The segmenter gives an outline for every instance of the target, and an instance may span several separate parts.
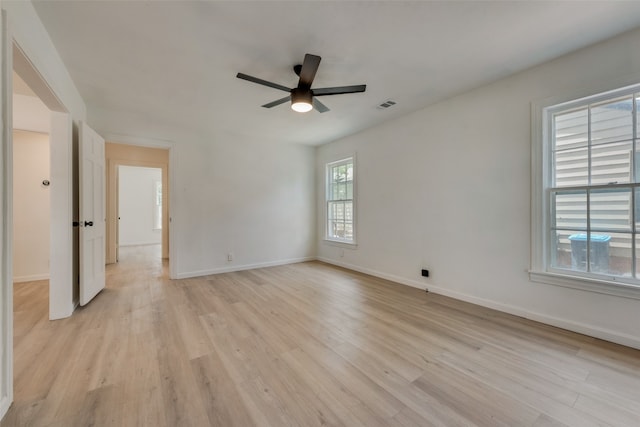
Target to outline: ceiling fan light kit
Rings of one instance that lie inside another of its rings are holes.
[[[315,98],[318,96],[337,95],[342,94],[364,92],[366,89],[366,85],[360,85],[311,89],[312,83],[321,61],[321,57],[316,55],[306,54],[302,65],[296,65],[292,68],[299,77],[298,87],[291,89],[279,84],[271,82],[241,73],[237,73],[236,77],[241,79],[291,93],[290,95],[272,102],[262,105],[265,108],[271,108],[291,100],[291,107],[294,111],[303,113],[309,111],[314,108],[321,113],[329,111],[329,108]]]
[[[312,97],[311,90],[302,90],[298,88],[291,89],[291,107],[293,111],[304,113],[309,111],[313,109],[312,101]]]

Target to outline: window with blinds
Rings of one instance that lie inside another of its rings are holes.
[[[547,140],[549,172],[547,192],[549,210],[547,251],[550,268],[627,281],[635,284],[640,277],[640,238],[637,233],[640,228],[640,146],[638,139],[640,88],[636,87],[563,104],[545,109],[549,128]]]
[[[327,164],[326,215],[327,219],[326,232],[326,239],[329,240],[348,243],[355,243],[355,237],[354,210],[355,206],[354,199],[354,158],[350,157],[345,159]]]

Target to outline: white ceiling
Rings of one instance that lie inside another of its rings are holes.
[[[274,142],[296,142],[314,145],[325,143],[384,121],[422,108],[438,101],[640,26],[640,2],[524,1],[427,1],[423,2],[381,1],[284,1],[230,2],[152,1],[35,1],[35,7],[91,112],[109,110],[154,117],[161,122],[212,134],[218,131]],[[293,88],[298,80],[291,67],[301,62],[306,52],[323,57],[313,87],[367,84],[367,92],[320,98],[332,111],[325,113],[294,113],[286,104],[270,109],[259,107],[263,104],[287,95],[283,92],[234,78],[238,71]],[[387,110],[376,109],[377,105],[391,97],[398,104]]]

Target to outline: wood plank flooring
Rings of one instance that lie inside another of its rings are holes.
[[[78,309],[71,318],[52,322],[47,321],[47,283],[15,284],[15,402],[0,426],[244,426],[399,426],[640,426],[640,351],[634,350],[357,273],[314,262],[173,281],[168,280],[156,246],[123,249],[120,263],[107,268],[107,288],[87,307]]]

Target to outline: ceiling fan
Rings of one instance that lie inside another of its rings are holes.
[[[362,92],[366,90],[366,85],[359,85],[335,87],[312,89],[311,86],[319,66],[321,60],[320,56],[310,54],[306,54],[302,65],[296,65],[293,67],[294,71],[299,77],[299,81],[297,87],[291,89],[279,84],[267,81],[251,76],[239,72],[236,77],[245,80],[291,93],[287,96],[261,106],[265,108],[270,108],[291,101],[291,107],[294,111],[301,112],[307,112],[314,108],[321,113],[329,111],[329,109],[315,97],[323,96],[344,94]]]

